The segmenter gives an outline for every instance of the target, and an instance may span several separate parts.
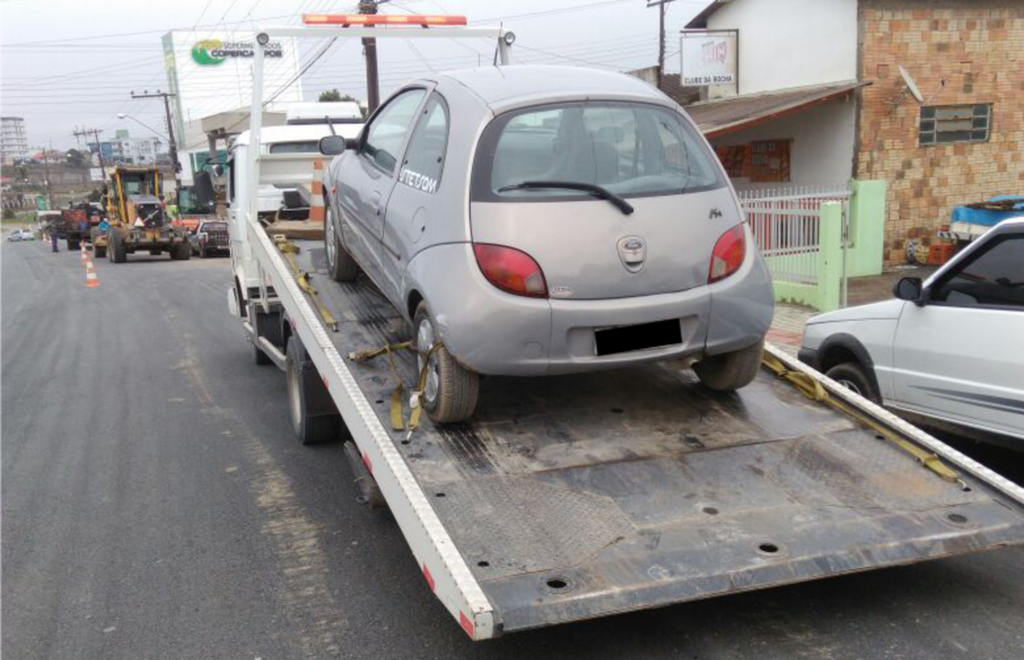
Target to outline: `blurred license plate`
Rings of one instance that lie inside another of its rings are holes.
[[[595,336],[597,355],[601,356],[666,346],[682,343],[681,328],[679,319],[670,319],[664,321],[599,330],[595,330]]]

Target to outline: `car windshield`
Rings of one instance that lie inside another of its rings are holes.
[[[725,186],[724,179],[713,155],[688,122],[676,112],[661,106],[638,103],[589,102],[536,107],[499,117],[487,128],[478,153],[474,184],[474,198],[506,201],[539,198],[583,198],[579,191],[541,186],[540,182],[567,182],[596,185],[621,197],[697,192]]]

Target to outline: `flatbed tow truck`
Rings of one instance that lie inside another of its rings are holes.
[[[327,276],[322,241],[286,240],[260,223],[255,192],[260,184],[312,184],[317,153],[272,154],[260,140],[263,46],[256,49],[252,130],[233,152],[235,189],[230,212],[234,282],[227,297],[232,312],[240,317],[258,363],[272,362],[287,372],[289,408],[299,439],[316,439],[315,428],[343,439],[364,499],[386,504],[400,528],[429,587],[472,640],[483,640],[510,632],[991,549],[1024,542],[1024,489],[769,345],[762,372],[751,386],[731,395],[704,390],[687,369],[658,364],[598,374],[533,379],[493,378],[484,381],[480,407],[472,423],[435,427],[424,414],[415,430],[405,429],[405,412],[395,419],[392,397],[404,404],[395,384],[416,382],[414,354],[398,349],[366,361],[367,349],[398,346],[410,336],[400,317],[364,278],[352,284],[336,284]],[[486,37],[497,40],[502,64],[511,41],[501,29],[340,25],[267,29],[257,34],[257,44],[278,37]]]

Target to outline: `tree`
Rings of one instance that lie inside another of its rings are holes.
[[[323,91],[319,96],[318,101],[321,102],[351,102],[355,103],[359,106],[361,114],[365,119],[366,113],[366,108],[355,98],[347,94],[341,94],[335,87],[335,89]]]
[[[79,168],[88,166],[89,162],[88,156],[79,150],[72,148],[65,155],[67,164]]]

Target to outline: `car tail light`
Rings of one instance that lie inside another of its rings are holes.
[[[745,233],[742,223],[730,229],[719,238],[713,250],[708,277],[708,284],[724,279],[738,270],[744,261],[745,255]]]
[[[545,280],[542,270],[534,259],[522,251],[509,247],[487,244],[474,244],[474,251],[479,267],[486,278],[496,287],[512,294],[534,297],[546,298],[548,294]]]

